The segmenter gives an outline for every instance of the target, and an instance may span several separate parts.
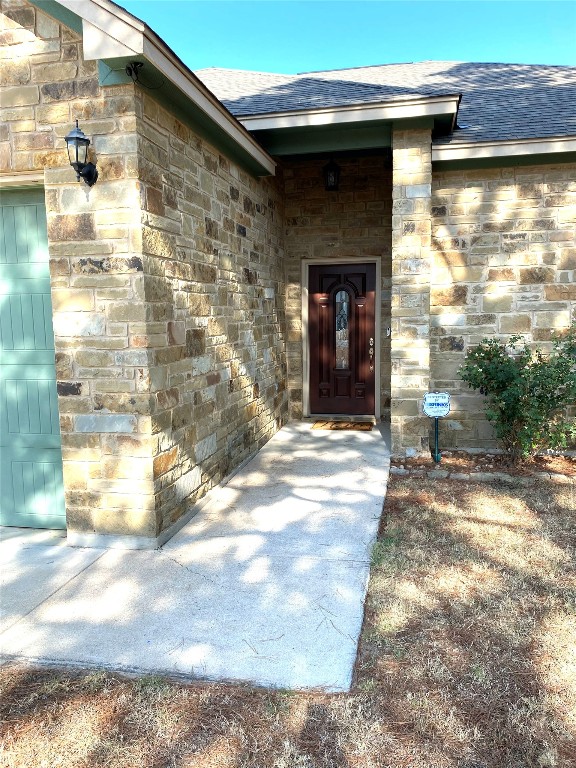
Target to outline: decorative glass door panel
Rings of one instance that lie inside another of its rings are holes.
[[[375,324],[375,288],[376,268],[374,264],[351,264],[347,265],[317,265],[309,267],[309,346],[310,368],[310,413],[353,415],[374,415],[375,393],[374,352]]]
[[[335,329],[336,369],[349,369],[349,314],[350,302],[348,293],[344,290],[339,290],[335,297],[335,310],[336,316]]]

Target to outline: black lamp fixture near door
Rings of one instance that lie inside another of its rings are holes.
[[[323,176],[326,191],[338,191],[340,174],[340,167],[331,159],[323,168]]]
[[[98,176],[98,172],[95,165],[90,162],[86,162],[88,149],[90,141],[78,126],[78,120],[76,120],[76,127],[69,132],[65,137],[68,152],[69,162],[76,172],[78,182],[82,178],[88,186],[92,186],[96,183]]]

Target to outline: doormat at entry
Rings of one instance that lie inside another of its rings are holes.
[[[326,421],[317,421],[313,424],[312,429],[327,430],[342,430],[365,431],[371,431],[373,426],[371,422],[357,422],[347,421],[330,420]]]

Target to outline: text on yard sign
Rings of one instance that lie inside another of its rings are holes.
[[[446,416],[450,411],[450,397],[449,393],[438,392],[424,394],[423,411],[425,415],[436,418]]]

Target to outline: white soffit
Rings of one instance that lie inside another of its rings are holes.
[[[238,122],[151,29],[119,7],[104,0],[57,0],[58,3],[82,18],[84,55],[87,59],[93,60],[135,56],[142,55],[152,63],[217,125],[273,176],[275,172],[275,162],[243,128]]]
[[[372,104],[366,104],[311,110],[301,110],[288,112],[239,117],[239,121],[249,130],[265,130],[283,128],[310,127],[347,123],[358,123],[370,121],[386,121],[447,115],[456,115],[461,95],[450,95],[450,96],[413,99]]]
[[[432,161],[441,161],[464,160],[513,156],[520,156],[555,153],[576,152],[576,136],[566,137],[561,136],[542,139],[529,139],[509,141],[481,142],[470,144],[456,144],[432,146]]]

